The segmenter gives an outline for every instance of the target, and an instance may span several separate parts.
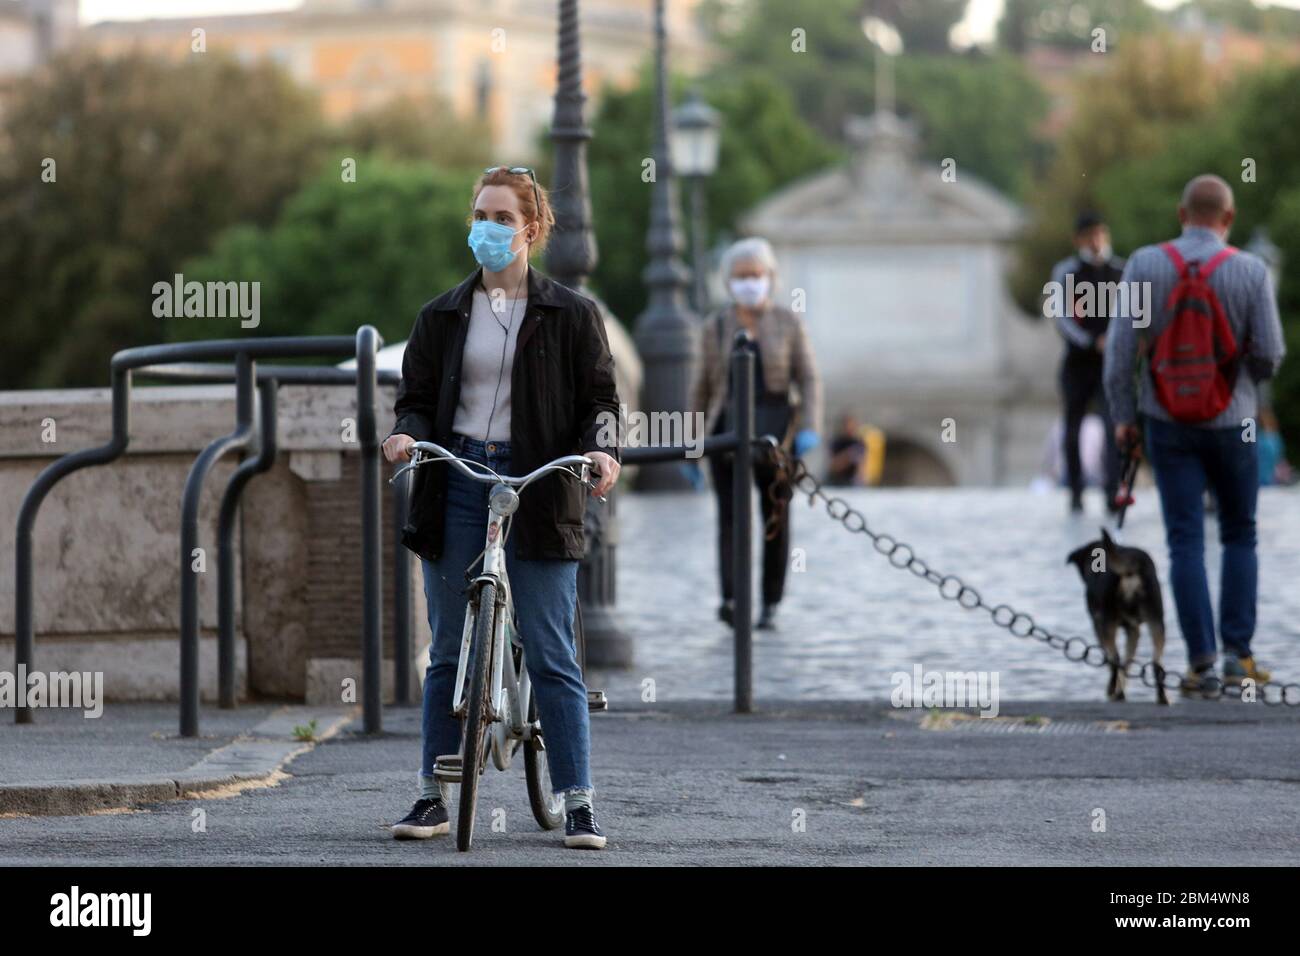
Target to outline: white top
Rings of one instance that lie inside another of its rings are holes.
[[[459,401],[453,421],[453,431],[484,441],[509,441],[511,420],[511,375],[518,334],[527,305],[527,298],[510,299],[501,294],[492,299],[481,288],[474,291],[469,326],[462,359]]]

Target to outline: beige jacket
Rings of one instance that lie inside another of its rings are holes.
[[[792,431],[810,429],[820,434],[822,430],[823,401],[821,381],[802,318],[783,306],[770,305],[758,319],[756,334],[762,356],[763,382],[755,384],[760,390],[787,395],[793,408]],[[705,435],[711,432],[728,398],[728,364],[735,334],[739,326],[733,305],[727,305],[708,317],[702,327],[700,358],[691,397],[692,411],[705,412]]]

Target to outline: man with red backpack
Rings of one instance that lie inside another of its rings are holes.
[[[1128,259],[1121,282],[1132,293],[1120,297],[1105,349],[1104,382],[1119,447],[1138,449],[1140,420],[1159,492],[1169,552],[1171,585],[1191,668],[1182,685],[1185,694],[1215,696],[1220,692],[1215,623],[1204,562],[1204,494],[1209,489],[1217,500],[1222,559],[1218,635],[1223,647],[1223,682],[1239,685],[1248,678],[1265,683],[1270,674],[1256,665],[1251,650],[1256,615],[1257,569],[1255,512],[1259,485],[1256,440],[1257,384],[1275,374],[1285,352],[1273,285],[1262,260],[1225,244],[1236,212],[1231,188],[1222,178],[1204,174],[1187,183],[1178,210],[1183,234],[1173,241],[1139,249]],[[1144,360],[1138,376],[1133,375],[1140,356]]]

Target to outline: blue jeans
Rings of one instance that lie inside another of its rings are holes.
[[[561,560],[521,560],[514,555],[514,534],[506,539],[506,565],[529,672],[544,733],[552,788],[556,793],[591,788],[589,761],[589,717],[586,689],[576,657],[574,626],[578,561]],[[437,562],[422,561],[425,593],[433,640],[424,684],[422,778],[431,778],[437,756],[458,753],[460,745],[460,720],[450,714],[467,600],[465,571],[473,564],[474,574],[482,568],[479,556],[485,542],[490,484],[473,481],[447,464],[432,463],[424,467],[447,469],[446,517],[443,552]],[[486,443],[456,435],[451,450],[460,457],[482,462],[501,474],[512,474],[509,442]],[[556,473],[539,481],[570,480]],[[529,507],[526,491],[520,509]]]
[[[1188,648],[1189,664],[1194,668],[1212,664],[1216,661],[1215,626],[1204,561],[1204,494],[1208,487],[1216,499],[1222,553],[1219,632],[1225,654],[1248,657],[1256,620],[1257,576],[1256,531],[1255,516],[1259,483],[1256,443],[1244,441],[1240,428],[1208,429],[1148,418],[1145,423],[1146,448],[1158,486],[1170,560],[1170,576],[1181,631]]]

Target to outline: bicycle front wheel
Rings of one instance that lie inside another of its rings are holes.
[[[487,734],[490,723],[490,678],[496,608],[496,586],[486,582],[478,593],[476,618],[470,652],[467,712],[462,731],[463,747],[456,842],[458,850],[467,851],[471,844],[474,826],[478,786],[487,750]]]

